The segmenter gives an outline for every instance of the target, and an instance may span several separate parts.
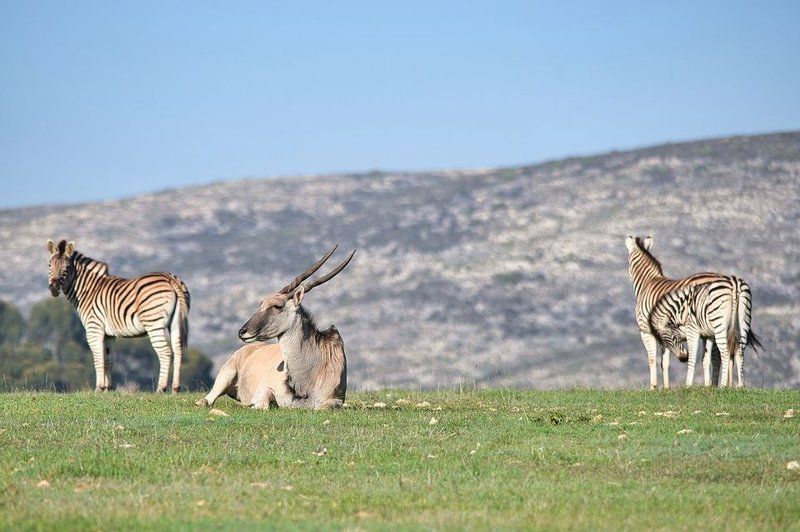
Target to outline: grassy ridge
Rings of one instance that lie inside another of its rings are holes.
[[[333,412],[290,411],[250,411],[225,398],[216,405],[230,416],[216,417],[192,405],[195,396],[164,397],[147,394],[0,394],[0,524],[3,528],[238,527],[257,524],[266,527],[481,527],[658,527],[769,528],[798,528],[800,520],[800,471],[787,470],[786,463],[800,458],[800,391],[683,389],[669,392],[584,391],[540,392],[498,390],[463,393],[384,392],[350,394],[349,408]],[[783,417],[790,407],[798,411],[796,418]]]

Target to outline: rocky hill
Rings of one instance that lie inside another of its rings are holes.
[[[644,386],[648,378],[646,359],[633,318],[633,292],[627,277],[624,235],[652,233],[656,239],[653,251],[673,278],[707,270],[738,274],[750,282],[754,293],[753,326],[767,348],[764,354],[746,360],[749,383],[758,386],[800,386],[800,132],[680,143],[512,168],[414,173],[395,172],[233,181],[163,192],[118,201],[0,211],[0,241],[6,259],[0,273],[0,296],[26,308],[46,296],[47,239],[72,238],[83,253],[109,262],[113,274],[127,276],[163,268],[184,278],[192,292],[192,343],[221,359],[239,345],[236,332],[266,294],[279,288],[336,242],[342,246],[332,262],[352,248],[360,250],[350,268],[304,300],[323,326],[335,322],[346,342],[351,387],[525,386],[534,388]],[[673,359],[673,379],[684,379],[685,367]]]

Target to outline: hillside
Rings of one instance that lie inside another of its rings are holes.
[[[512,168],[414,173],[397,172],[232,181],[101,203],[0,211],[0,239],[6,259],[0,274],[0,298],[13,300],[24,309],[46,296],[47,238],[72,238],[81,252],[109,262],[112,273],[125,276],[162,269],[181,275],[192,291],[192,343],[221,359],[239,345],[236,332],[266,294],[279,288],[336,242],[342,246],[334,260],[353,247],[359,251],[351,267],[333,281],[304,300],[323,326],[335,322],[346,342],[351,388],[465,386],[524,386],[544,389],[572,386],[644,386],[648,380],[646,359],[633,318],[633,294],[626,272],[625,234],[654,234],[654,252],[672,277],[710,270],[741,275],[755,292],[753,326],[766,347],[766,353],[746,361],[749,383],[758,386],[800,386],[800,267],[800,132],[672,144]],[[673,379],[684,379],[684,366],[673,360]]]

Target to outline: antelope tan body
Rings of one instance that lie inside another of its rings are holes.
[[[238,337],[249,344],[236,352],[221,368],[211,392],[196,404],[201,405],[212,404],[220,394],[226,393],[255,408],[267,408],[271,405],[312,408],[337,408],[344,404],[347,384],[347,366],[343,340],[334,326],[323,331],[319,330],[310,314],[301,304],[306,293],[331,279],[345,268],[353,257],[355,249],[341,264],[325,275],[305,283],[335,251],[335,246],[326,255],[279,291],[263,299],[258,310],[239,331]],[[277,338],[278,345],[267,345],[262,342]]]
[[[275,405],[288,406],[292,401],[292,394],[287,387],[286,380],[285,362],[280,345],[257,342],[242,347],[233,354],[220,369],[212,389],[206,397],[197,402],[201,405],[212,405],[220,395],[226,394],[247,406],[257,408],[268,408]]]

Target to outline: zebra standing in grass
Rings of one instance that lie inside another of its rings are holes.
[[[180,370],[182,358],[187,346],[189,329],[188,324],[190,297],[187,287],[178,277],[168,273],[151,273],[130,280],[109,275],[107,263],[94,260],[75,251],[73,242],[61,241],[57,246],[51,239],[47,244],[51,255],[49,266],[49,289],[54,298],[62,291],[75,308],[85,329],[87,341],[92,352],[96,376],[96,390],[111,390],[111,374],[113,359],[106,347],[106,339],[112,337],[137,337],[147,335],[158,357],[160,365],[157,391],[166,392],[170,367],[174,356],[172,384],[173,393],[180,391]]]
[[[737,369],[737,387],[744,386],[743,364],[744,348],[749,345],[755,349],[762,346],[750,328],[751,308],[751,296],[750,289],[746,282],[736,277],[729,276],[701,285],[688,285],[664,295],[651,310],[649,320],[651,331],[665,349],[673,350],[681,360],[688,358],[690,366],[689,371],[693,373],[697,352],[703,338],[713,338],[720,351],[720,362],[721,386],[726,386],[733,374],[733,369],[728,366],[732,357]],[[681,345],[684,339],[688,342],[689,354],[685,353]]]
[[[626,245],[628,250],[629,278],[633,284],[636,297],[635,314],[641,337],[647,353],[650,372],[650,385],[654,390],[657,386],[657,376],[656,359],[659,342],[651,329],[650,314],[653,307],[668,293],[688,286],[704,284],[718,280],[725,277],[714,273],[700,273],[677,281],[664,276],[661,265],[649,251],[653,241],[649,235],[643,242],[639,237],[627,236]],[[664,388],[669,388],[669,350],[665,348],[662,355],[662,375]],[[694,361],[692,361],[687,376],[687,385],[692,385],[694,373]],[[706,385],[710,383],[708,363],[704,357]],[[710,360],[710,348],[706,357]]]

